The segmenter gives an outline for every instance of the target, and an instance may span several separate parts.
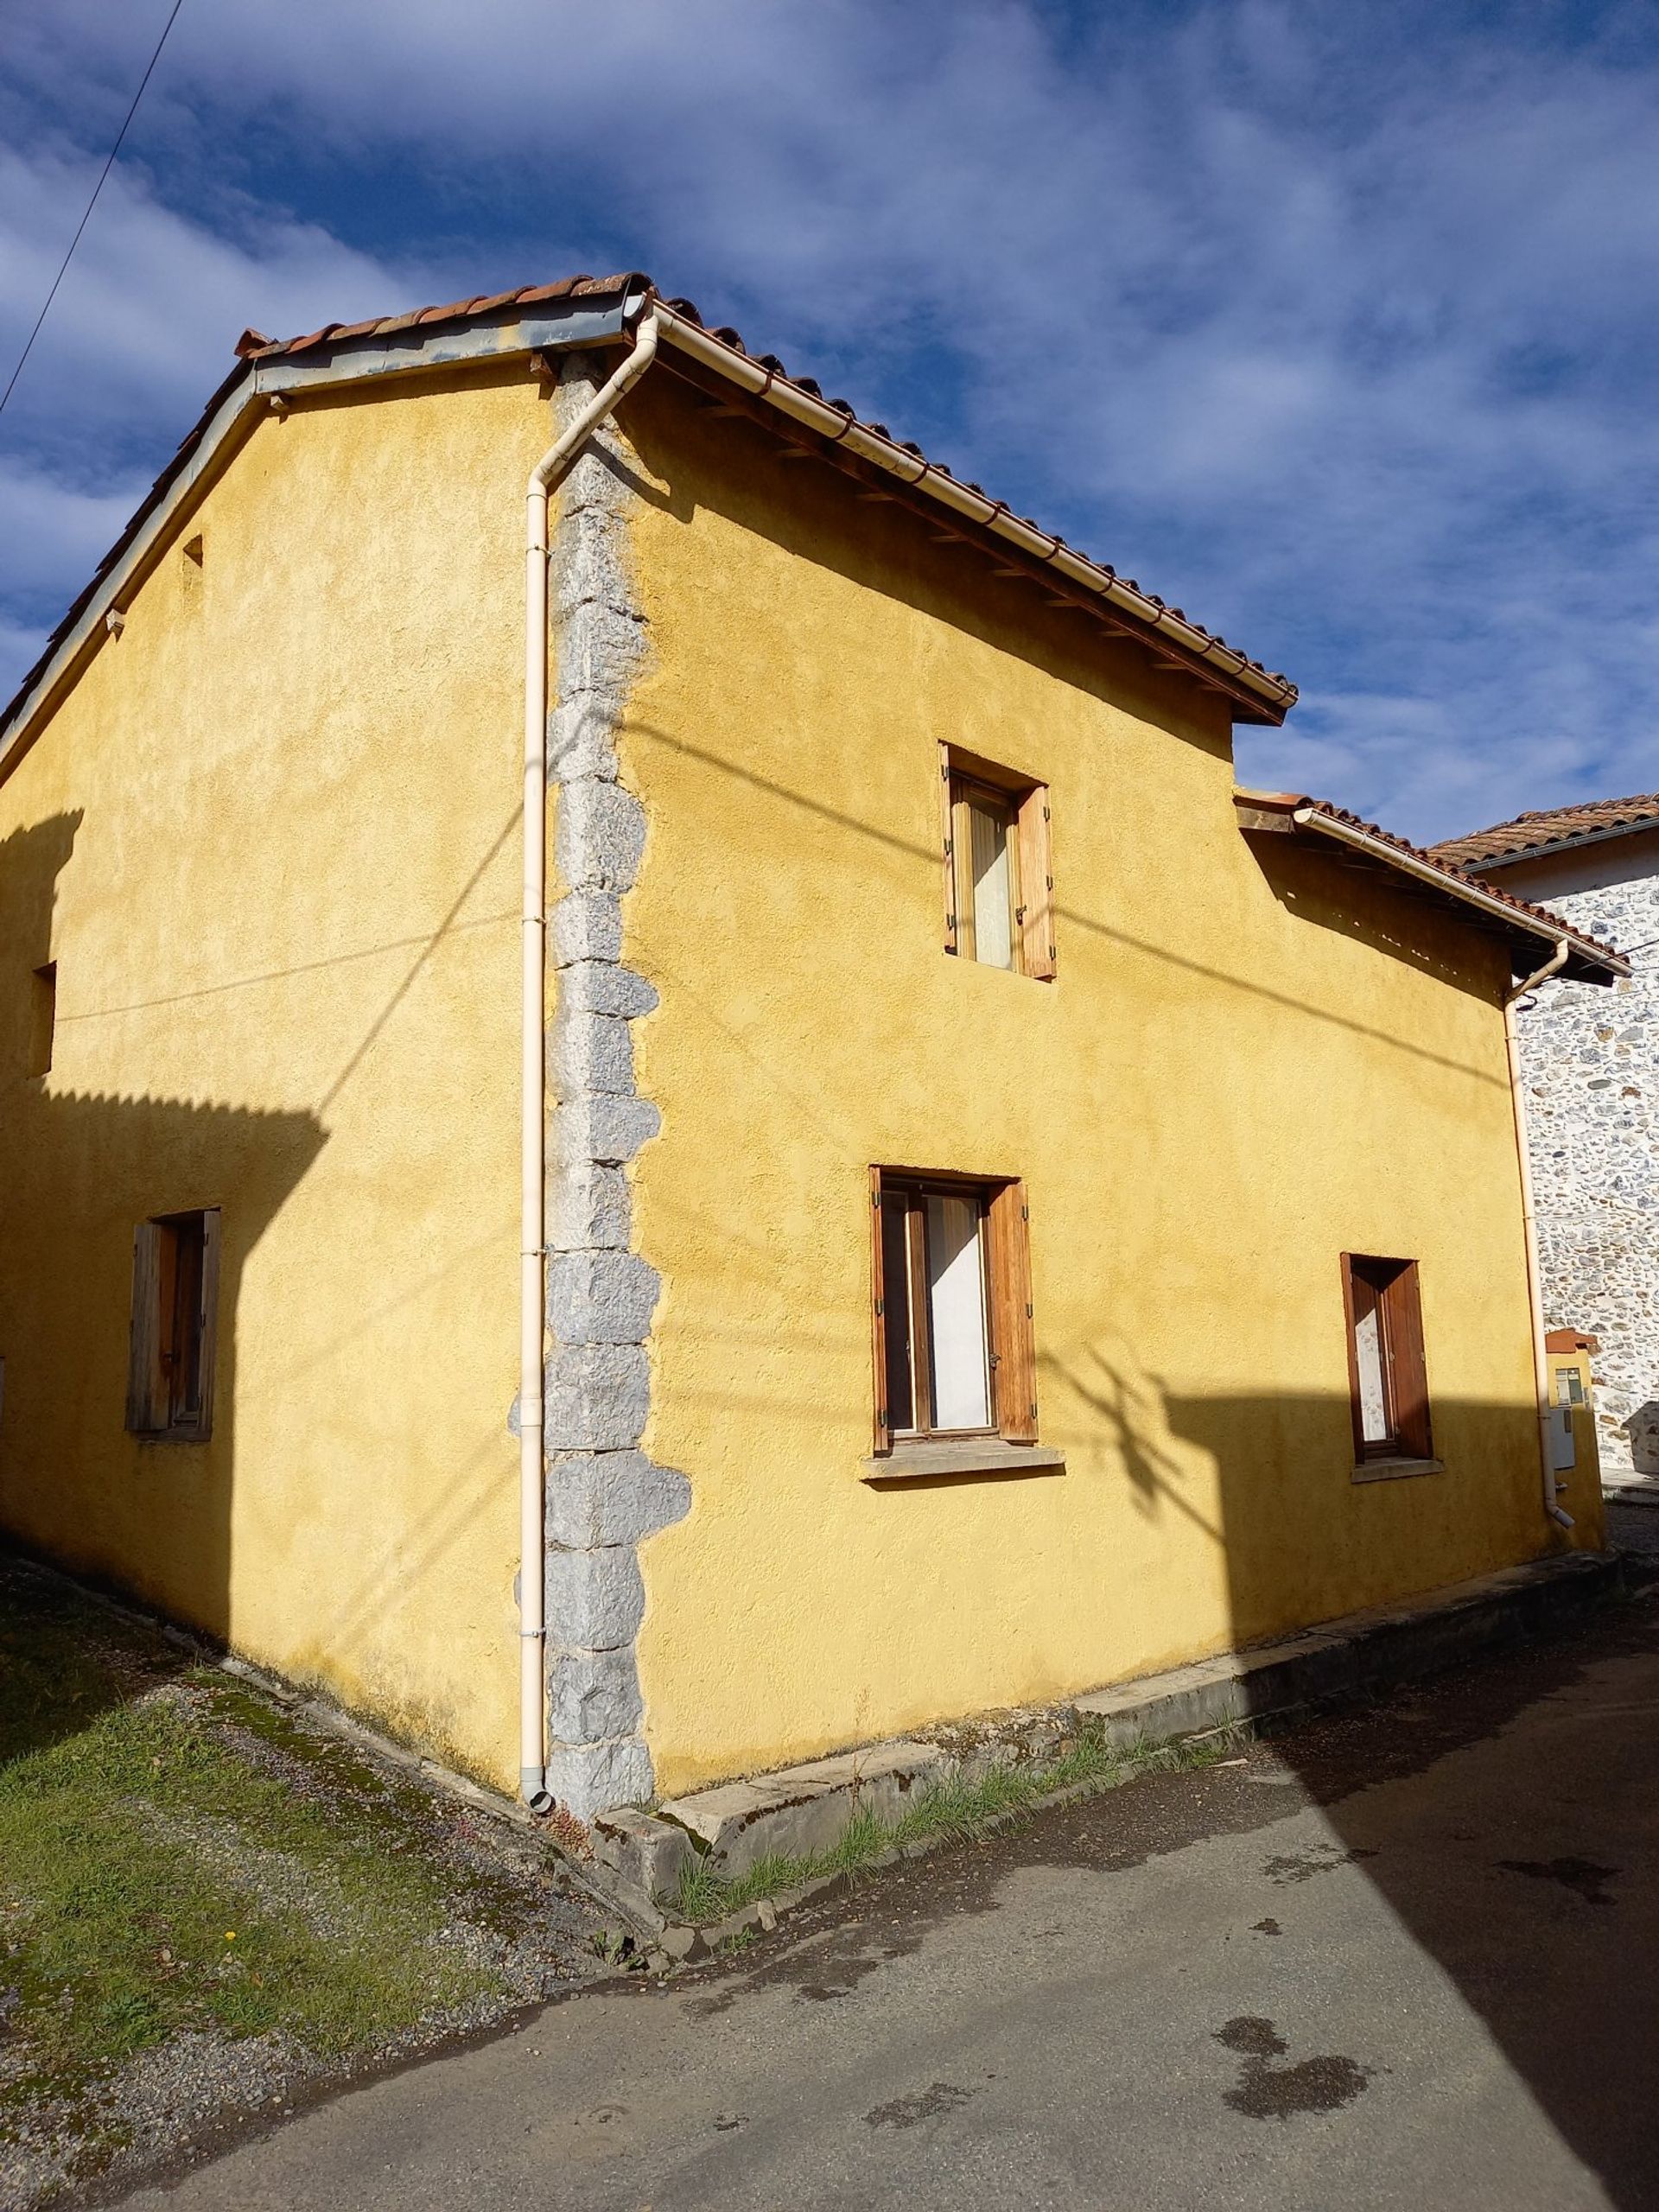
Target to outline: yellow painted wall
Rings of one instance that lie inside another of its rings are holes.
[[[173,545],[66,704],[0,790],[0,1522],[30,1543],[114,1580],[509,1786],[516,1783],[516,1447],[505,1426],[517,1382],[521,485],[546,435],[546,409],[524,377],[492,385],[434,384],[379,404],[334,401],[264,422],[185,531],[203,537],[199,570]],[[139,1442],[123,1430],[133,1224],[153,1212],[221,1205],[224,1255],[215,1434],[208,1444]],[[54,956],[60,974],[57,1056],[44,1082],[22,1079],[26,971]]]
[[[663,373],[627,404],[645,486],[631,550],[652,646],[620,747],[650,829],[624,952],[663,997],[633,1031],[640,1088],[664,1118],[636,1166],[635,1245],[661,1273],[648,1448],[692,1479],[690,1515],[646,1545],[645,1724],[664,1790],[995,1704],[1052,1696],[1541,1553],[1553,1541],[1539,1515],[1520,1230],[1493,949],[1416,901],[1234,827],[1225,709],[925,531],[741,424],[709,416]],[[516,1450],[504,1427],[517,1373],[518,494],[548,425],[532,382],[506,376],[307,404],[260,427],[184,532],[203,537],[200,570],[174,544],[36,746],[0,785],[0,1522],[510,1787],[516,1758]],[[876,1489],[859,1480],[870,1430],[868,1166],[872,1160],[1025,1177],[1030,1195],[1043,1440],[1066,1447],[1064,1474]],[[949,739],[1052,786],[1060,976],[1046,985],[950,959],[941,950],[937,741]],[[139,1443],[123,1430],[132,1226],[155,1212],[224,1207],[217,1425],[209,1445]],[[1352,1484],[1338,1253],[1347,1247],[1419,1257],[1440,1477]],[[29,970],[59,962],[58,1052],[49,1077],[25,1078]],[[1599,1502],[1572,1496],[1581,1542],[1599,1540]]]
[[[652,1455],[690,1476],[691,1513],[645,1547],[648,1610],[640,1649],[649,1738],[664,1791],[998,1704],[1051,1698],[1544,1553],[1556,1542],[1541,1515],[1518,1187],[1497,995],[1507,972],[1493,944],[1376,880],[1236,830],[1225,706],[1028,588],[992,582],[985,556],[936,543],[896,505],[857,502],[827,467],[785,462],[761,431],[714,416],[663,377],[631,400],[627,427],[659,492],[639,512],[634,552],[655,646],[621,748],[651,826],[624,949],[664,1001],[635,1031],[639,1082],[664,1119],[636,1169],[636,1239],[665,1281],[653,1338]],[[868,1166],[874,1162],[1026,1178],[1030,1204],[1042,1440],[1066,1450],[1065,1473],[874,1487],[859,1479],[871,1426]],[[1052,786],[1059,976],[1047,984],[951,958],[942,949],[937,745],[946,740]],[[1354,1484],[1338,1256],[1344,1249],[1419,1259],[1439,1476]],[[1579,1542],[1599,1541],[1599,1504],[1574,1496]]]

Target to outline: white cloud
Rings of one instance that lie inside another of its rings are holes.
[[[1649,784],[1659,686],[1648,598],[1659,445],[1644,389],[1659,321],[1649,277],[1659,242],[1649,139],[1659,64],[1587,40],[1552,51],[1525,10],[1361,12],[1294,0],[1057,15],[1021,1],[641,0],[600,11],[578,0],[225,0],[182,14],[145,111],[144,148],[192,177],[213,177],[213,150],[254,142],[332,165],[345,228],[358,159],[467,180],[454,202],[477,248],[463,266],[378,257],[214,185],[187,216],[118,169],[66,289],[26,424],[72,484],[85,429],[194,413],[244,321],[283,332],[570,265],[562,237],[612,238],[607,266],[642,255],[652,272],[1016,499],[1304,683],[1307,699],[1283,736],[1245,735],[1241,757],[1427,836],[1583,790]],[[137,73],[159,22],[90,0],[64,0],[16,42],[14,77],[58,99],[92,67],[99,117]],[[45,139],[0,165],[0,343],[38,289],[77,180]],[[541,229],[544,257],[501,275],[499,242]]]

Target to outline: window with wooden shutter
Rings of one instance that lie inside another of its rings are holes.
[[[1036,1442],[1036,1395],[1027,1207],[1022,1184],[871,1170],[874,1448],[878,1455],[918,1441],[984,1438],[1025,1444]]]
[[[163,1217],[140,1224],[135,1232],[127,1427],[137,1434],[205,1441],[212,1431],[219,1267],[219,1212],[213,1209]]]
[[[31,979],[29,1037],[25,1073],[31,1077],[41,1077],[50,1072],[54,1057],[56,1014],[57,969],[55,961],[35,969]]]
[[[944,950],[963,957],[1045,980],[1055,975],[1054,909],[1048,788],[948,746],[940,746],[944,875]]]
[[[1344,1253],[1342,1261],[1353,1435],[1357,1468],[1376,1462],[1432,1460],[1433,1445],[1417,1265],[1416,1262]]]

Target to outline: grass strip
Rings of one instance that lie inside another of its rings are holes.
[[[1027,1810],[1057,1792],[1085,1782],[1111,1788],[1142,1774],[1203,1768],[1228,1757],[1245,1732],[1223,1729],[1193,1738],[1112,1745],[1086,1729],[1059,1758],[1049,1763],[996,1768],[976,1780],[957,1775],[929,1784],[896,1821],[883,1821],[867,1810],[856,1810],[835,1846],[811,1856],[766,1855],[740,1876],[722,1878],[702,1857],[684,1866],[671,1906],[682,1921],[705,1925],[804,1881],[858,1871],[893,1849],[915,1842],[972,1839],[996,1820]]]
[[[238,1685],[115,1622],[45,1579],[10,1572],[0,1592],[0,1997],[13,2065],[0,2103],[0,2139],[35,2097],[64,2098],[183,2031],[235,2040],[276,2031],[305,2051],[328,2058],[378,2044],[423,2019],[494,1991],[494,1972],[446,1940],[461,1904],[453,1867],[441,1870],[422,1851],[418,1806],[344,1748],[321,1742]]]

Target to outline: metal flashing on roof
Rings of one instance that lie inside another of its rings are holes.
[[[1432,849],[1437,856],[1473,874],[1607,840],[1659,830],[1659,792],[1618,798],[1576,802],[1556,809],[1530,811],[1486,830],[1439,842]]]

